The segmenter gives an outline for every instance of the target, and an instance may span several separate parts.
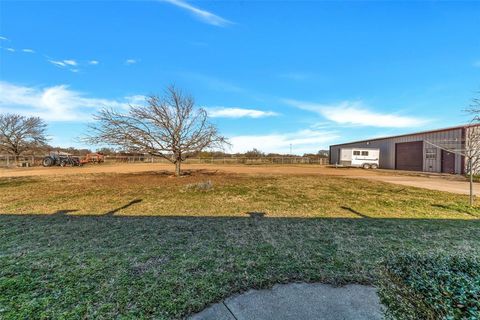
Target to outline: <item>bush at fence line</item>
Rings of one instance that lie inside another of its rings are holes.
[[[381,301],[387,307],[386,314],[388,319],[407,320],[422,319],[429,320],[440,319],[451,320],[456,319],[469,320],[480,319],[480,261],[479,257],[455,256],[425,256],[417,254],[404,254],[397,256],[392,256],[384,262],[379,291]]]

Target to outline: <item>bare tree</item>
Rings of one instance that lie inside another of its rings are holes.
[[[181,173],[181,163],[194,154],[208,148],[220,147],[226,143],[226,139],[218,133],[218,129],[208,121],[207,113],[204,109],[195,107],[194,99],[173,86],[169,86],[162,97],[153,95],[146,98],[146,106],[130,106],[129,114],[123,114],[111,109],[102,109],[95,117],[96,123],[90,126],[92,134],[85,139],[88,143],[118,146],[130,151],[143,152],[155,156],[163,157],[176,165],[175,173],[178,177]]]
[[[24,152],[38,148],[46,144],[47,140],[46,135],[46,131],[47,125],[40,117],[27,117],[16,114],[0,114],[0,151],[6,152],[15,156],[15,161],[17,161],[17,157],[23,154]]]
[[[467,111],[472,114],[473,118],[471,122],[471,126],[467,128],[466,134],[465,149],[465,158],[467,162],[467,173],[469,174],[470,186],[470,205],[473,205],[474,200],[473,189],[473,179],[474,175],[480,173],[480,98],[474,98],[470,107]]]
[[[474,175],[480,173],[480,124],[476,124],[471,126],[466,129],[465,153],[465,157],[467,164],[467,173],[469,174],[470,188],[470,198],[469,201],[471,206],[474,203],[473,186]]]

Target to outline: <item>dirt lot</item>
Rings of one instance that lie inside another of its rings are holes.
[[[217,170],[221,172],[248,174],[286,174],[301,175],[305,174],[322,176],[322,175],[346,177],[351,178],[361,178],[384,182],[448,192],[463,194],[468,194],[468,184],[462,177],[447,175],[424,174],[394,171],[388,170],[367,170],[351,168],[337,168],[314,165],[294,165],[288,166],[282,165],[261,165],[257,166],[241,165],[220,165],[198,164],[187,164],[182,167],[185,169],[200,169]],[[48,168],[38,167],[32,168],[0,169],[0,177],[13,177],[84,174],[91,173],[133,173],[153,171],[173,171],[173,166],[168,164],[107,164],[103,165],[95,165],[78,168],[60,168],[62,167]],[[476,195],[480,195],[479,187],[474,191]]]

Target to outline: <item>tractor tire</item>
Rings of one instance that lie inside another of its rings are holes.
[[[67,166],[68,162],[64,160],[60,162],[60,166],[63,167]]]
[[[45,157],[42,162],[42,165],[45,167],[49,167],[54,165],[55,161],[52,157]]]

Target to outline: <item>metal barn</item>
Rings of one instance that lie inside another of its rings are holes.
[[[436,130],[388,137],[359,141],[335,145],[330,146],[330,151],[329,158],[330,164],[340,164],[340,150],[344,148],[376,148],[380,149],[380,154],[379,167],[386,169],[447,173],[460,174],[464,174],[466,166],[465,159],[461,154],[446,151],[449,150],[462,150],[465,144],[465,140],[468,135],[468,130],[475,130],[479,128],[479,125],[466,125]],[[448,148],[442,146],[448,146]]]

